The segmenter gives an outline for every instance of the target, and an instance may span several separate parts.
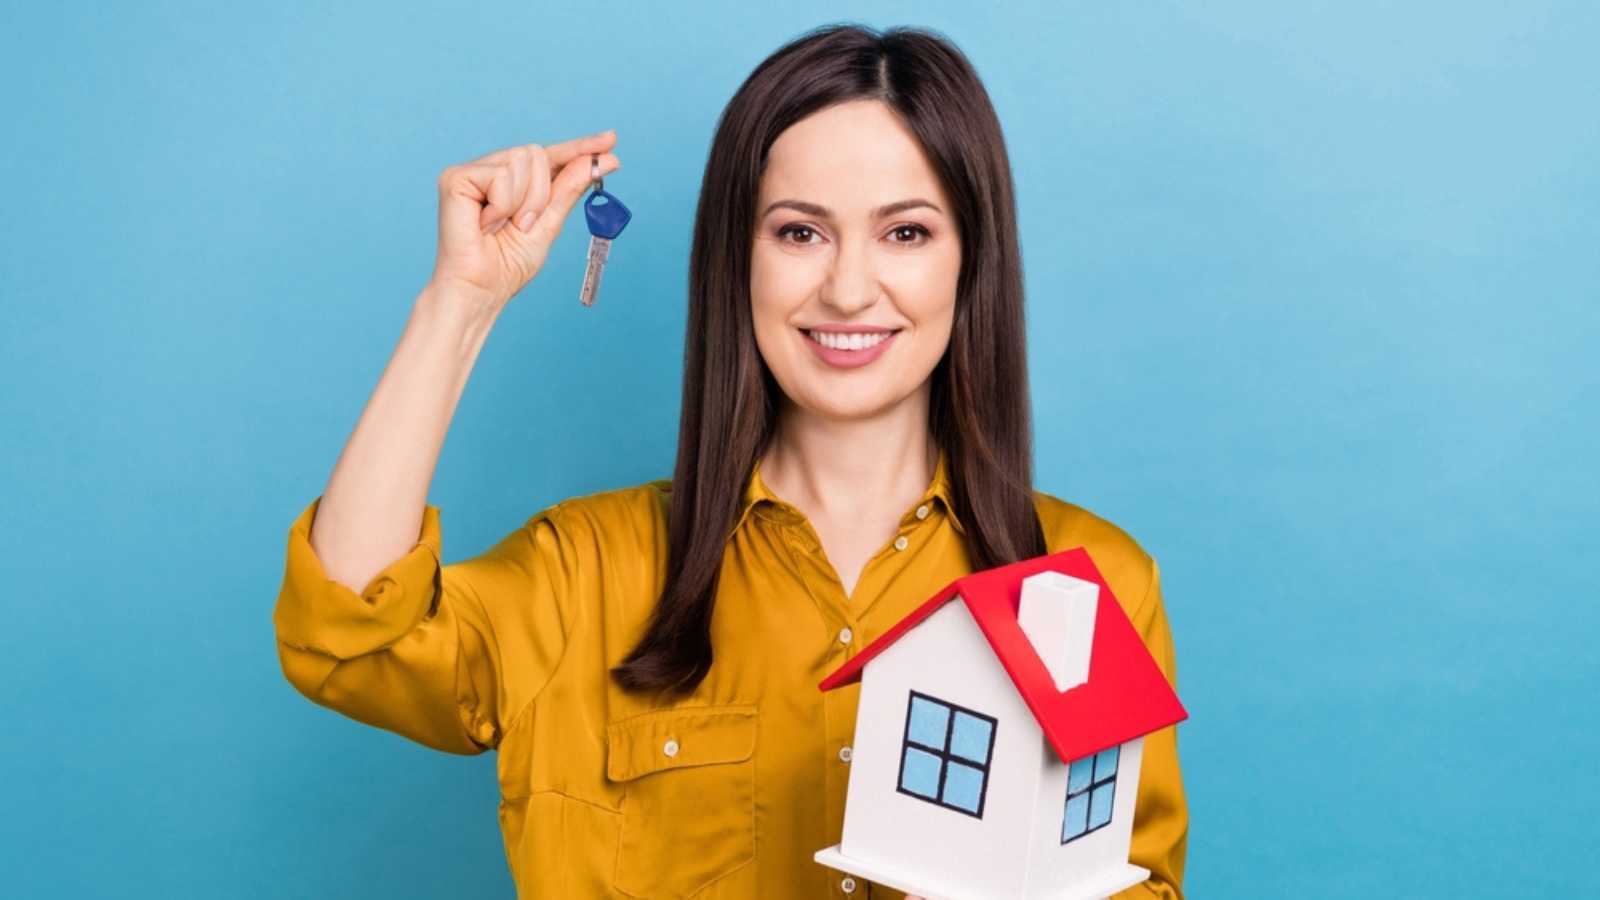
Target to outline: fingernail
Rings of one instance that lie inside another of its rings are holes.
[[[521,231],[526,232],[531,228],[535,217],[531,210],[524,213],[517,221],[517,226]]]
[[[489,228],[487,233],[492,235],[495,234],[505,226],[508,220],[506,219],[499,219]]]

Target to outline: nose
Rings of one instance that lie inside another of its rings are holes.
[[[873,305],[878,299],[880,288],[874,273],[871,256],[863,242],[854,240],[846,241],[840,240],[819,300],[836,311],[841,318],[848,318],[854,314]]]

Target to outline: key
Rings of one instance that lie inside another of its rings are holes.
[[[599,177],[598,156],[592,156],[591,169],[594,188],[584,203],[587,223],[591,233],[584,279],[580,293],[580,301],[586,306],[592,306],[596,300],[604,267],[607,261],[612,241],[620,234],[631,218],[631,213],[616,197],[603,189],[603,179]],[[604,203],[596,203],[603,198]]]

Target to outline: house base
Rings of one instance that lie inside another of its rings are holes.
[[[814,853],[815,861],[834,869],[856,875],[910,894],[922,895],[930,900],[968,900],[968,898],[949,892],[949,886],[928,882],[926,874],[901,871],[876,862],[866,861],[842,855],[837,844]],[[1058,894],[1049,895],[1049,900],[1103,900],[1116,892],[1146,880],[1151,873],[1147,868],[1124,863],[1121,867],[1113,867]]]

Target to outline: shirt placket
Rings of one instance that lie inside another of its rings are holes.
[[[782,503],[779,519],[805,586],[827,620],[828,646],[823,654],[825,674],[839,668],[877,636],[865,622],[876,598],[877,586],[893,582],[891,569],[905,562],[899,556],[912,548],[925,528],[931,527],[934,499],[931,493],[919,500],[917,506],[902,517],[895,537],[868,560],[857,581],[854,601],[846,596],[843,585],[824,552],[814,528],[799,510]],[[824,761],[827,833],[838,836],[842,829],[860,685],[856,684],[821,693],[825,734],[824,747],[829,756]],[[866,880],[835,871],[830,891],[832,896],[854,900],[870,895]]]

